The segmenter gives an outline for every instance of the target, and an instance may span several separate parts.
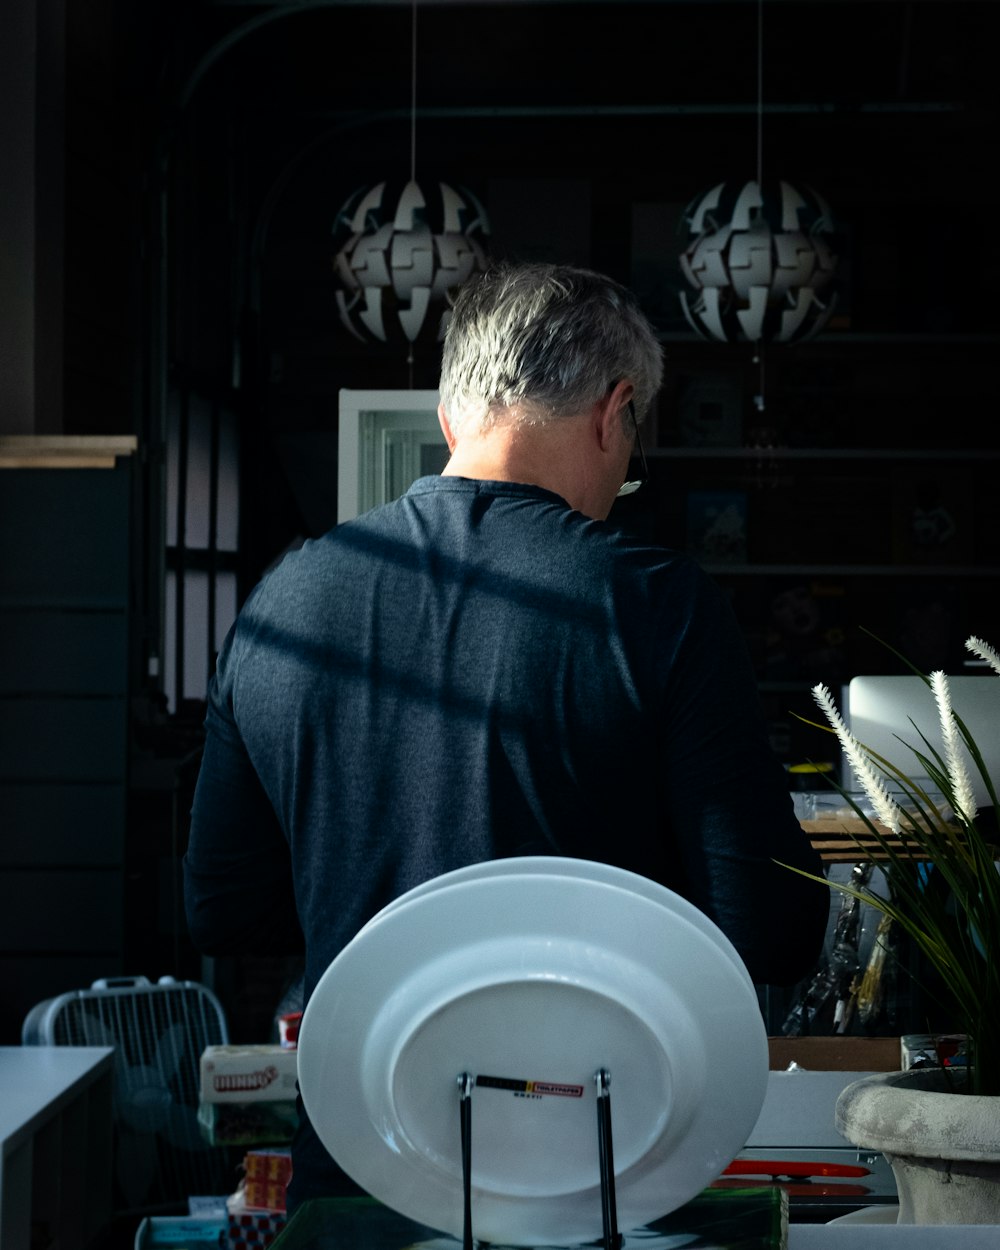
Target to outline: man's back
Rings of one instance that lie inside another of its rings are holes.
[[[727,883],[733,860],[752,857],[768,876],[790,830],[798,836],[775,761],[755,745],[752,678],[729,614],[720,608],[718,593],[692,562],[665,551],[640,547],[537,487],[432,477],[418,482],[402,500],[360,518],[290,556],[258,590],[220,662],[210,713],[226,740],[238,735],[292,851],[296,899],[307,948],[306,993],[339,950],[376,910],[418,882],[464,864],[514,854],[563,854],[617,863],[684,892],[729,933],[758,977],[784,979],[772,949],[757,954],[744,874]],[[739,719],[718,714],[721,704],[748,708]]]
[[[501,265],[465,284],[453,302],[442,355],[439,417],[450,455],[440,478],[418,481],[404,499],[350,522],[286,559],[250,598],[221,653],[210,693],[206,740],[185,863],[186,907],[193,940],[205,953],[306,951],[305,994],[372,914],[410,888],[459,866],[532,851],[604,860],[651,877],[685,895],[728,934],[755,980],[788,983],[811,971],[828,914],[827,890],[778,864],[818,871],[819,861],[794,819],[784,776],[769,748],[745,645],[719,589],[689,559],[632,544],[606,523],[617,495],[636,486],[629,469],[643,419],[662,380],[662,349],[633,295],[605,276],[563,265]],[[291,1203],[336,1190],[336,1172],[304,1117],[295,1143]]]

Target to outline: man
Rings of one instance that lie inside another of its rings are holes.
[[[530,265],[498,267],[465,287],[456,299],[442,355],[440,423],[452,457],[441,477],[419,479],[403,498],[343,525],[284,560],[253,593],[222,650],[210,691],[205,749],[185,866],[188,914],[193,939],[207,953],[305,951],[305,997],[337,953],[378,909],[419,882],[466,864],[518,854],[558,854],[607,861],[655,879],[691,899],[729,935],[757,982],[792,983],[811,971],[828,917],[828,891],[774,862],[818,871],[818,860],[794,817],[785,776],[768,748],[745,645],[722,594],[693,561],[668,550],[638,544],[605,522],[627,474],[638,426],[661,382],[661,349],[632,296],[608,278],[574,268]],[[332,1165],[305,1121],[294,1149],[292,1202],[342,1189]]]

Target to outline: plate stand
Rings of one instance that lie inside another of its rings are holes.
[[[601,1067],[595,1074],[597,1117],[598,1157],[601,1192],[603,1237],[601,1250],[620,1250],[621,1238],[618,1231],[613,1153],[610,1093],[610,1072]],[[471,1181],[471,1108],[475,1077],[464,1071],[457,1079],[460,1092],[460,1121],[463,1188],[463,1250],[475,1250],[472,1226]]]

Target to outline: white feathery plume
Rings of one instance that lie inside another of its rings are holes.
[[[1000,655],[993,648],[977,637],[973,636],[966,640],[965,646],[967,650],[976,655],[990,666],[994,672],[1000,675]]]
[[[945,672],[938,670],[929,675],[939,714],[946,766],[953,793],[954,804],[968,821],[974,819],[978,810],[977,804],[961,749],[962,742],[952,708],[949,685]]]
[[[851,734],[833,700],[831,693],[825,685],[817,684],[812,690],[813,697],[826,716],[849,760],[852,770],[872,804],[880,822],[896,834],[900,832],[901,810],[890,796],[882,778],[876,771],[863,747]]]

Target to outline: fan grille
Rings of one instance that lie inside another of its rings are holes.
[[[118,1211],[149,1212],[173,1208],[193,1195],[229,1193],[237,1185],[234,1151],[210,1145],[201,1134],[197,1121],[200,1083],[200,1055],[207,1046],[228,1043],[228,1032],[222,1007],[211,992],[194,982],[76,991],[49,1002],[37,1041],[55,1046],[114,1046],[115,1206]]]

